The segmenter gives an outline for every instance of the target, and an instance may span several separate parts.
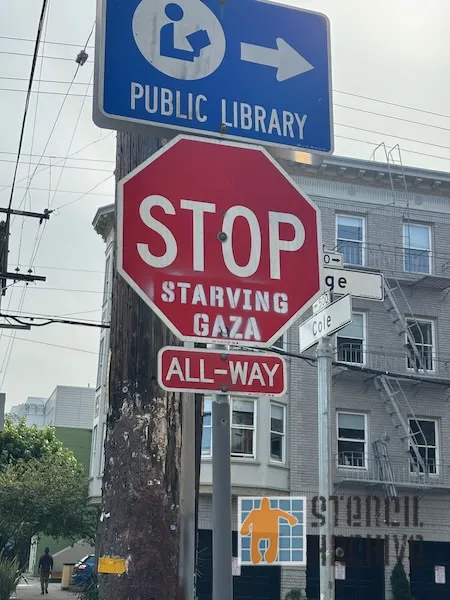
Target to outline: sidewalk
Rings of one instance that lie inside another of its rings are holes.
[[[37,600],[45,597],[51,600],[77,600],[77,594],[61,590],[61,583],[49,583],[49,593],[44,596],[41,595],[40,583],[38,579],[34,578],[27,578],[27,581],[22,583],[18,586],[16,595],[12,595],[12,600]]]

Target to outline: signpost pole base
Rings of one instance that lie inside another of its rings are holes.
[[[213,395],[212,408],[212,515],[213,589],[212,600],[233,600],[232,553],[232,512],[231,489],[231,476],[230,407],[230,397],[225,394]]]
[[[318,407],[319,473],[319,496],[325,499],[327,508],[330,506],[330,497],[333,493],[332,466],[332,448],[331,425],[332,421],[331,408],[331,380],[332,358],[332,348],[329,337],[323,337],[320,341],[317,348],[318,368]],[[320,600],[335,600],[335,558],[334,554],[333,515],[327,509],[325,522],[320,528],[320,539],[325,541],[326,553],[320,559]]]

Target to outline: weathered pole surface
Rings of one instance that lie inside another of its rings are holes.
[[[100,600],[189,600],[179,585],[181,430],[182,406],[180,395],[161,390],[157,383],[157,353],[162,346],[181,344],[176,338],[122,278],[116,273],[114,277],[112,297],[110,390],[102,505],[103,521],[101,528],[99,555],[127,559],[127,572],[123,575],[100,575]],[[160,141],[156,138],[118,132],[117,139],[116,179],[121,179],[160,147]]]

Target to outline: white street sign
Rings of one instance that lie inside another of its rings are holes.
[[[331,251],[324,251],[323,258],[324,265],[329,267],[338,268],[343,268],[344,263],[343,258],[343,254],[337,252]]]
[[[351,294],[354,298],[358,298],[382,301],[384,300],[384,279],[382,274],[355,270],[324,267],[324,288],[338,295]]]
[[[313,314],[315,314],[327,306],[331,303],[331,293],[329,292],[325,292],[313,305]]]
[[[352,307],[351,296],[348,294],[321,310],[299,326],[300,352],[303,352],[319,341],[323,337],[332,334],[346,325],[351,322],[352,312]]]

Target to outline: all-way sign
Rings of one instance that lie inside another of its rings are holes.
[[[244,396],[283,396],[286,392],[286,364],[283,358],[275,354],[199,349],[189,349],[181,347],[163,347],[158,354],[158,382],[161,387],[168,391],[207,393],[223,393]]]

